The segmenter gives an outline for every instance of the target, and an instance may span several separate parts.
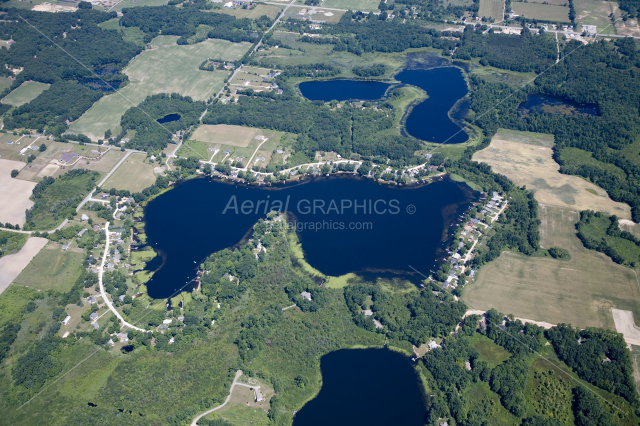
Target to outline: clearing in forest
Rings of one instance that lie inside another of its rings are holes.
[[[31,81],[27,81],[11,92],[0,101],[2,103],[17,107],[27,103],[39,96],[42,92],[51,86],[48,84]]]
[[[129,78],[130,83],[117,92],[103,97],[69,127],[68,134],[84,134],[94,140],[103,138],[106,130],[111,129],[113,134],[118,134],[120,127],[120,119],[127,110],[138,105],[148,96],[161,93],[177,93],[184,96],[189,96],[198,101],[206,101],[224,86],[224,81],[229,75],[229,71],[203,71],[198,68],[206,58],[213,58],[234,61],[241,58],[252,44],[246,43],[234,43],[223,40],[209,39],[203,42],[191,45],[179,45],[175,44],[165,45],[144,51],[133,59],[123,71]]]
[[[150,186],[155,183],[156,177],[154,173],[154,167],[157,163],[152,164],[146,159],[146,155],[141,153],[133,153],[124,161],[102,186],[103,188],[108,189],[114,188],[120,190],[128,190],[132,192],[138,192]]]
[[[465,287],[463,298],[473,309],[485,309],[495,308],[502,312],[509,312],[518,317],[554,323],[568,323],[580,327],[593,326],[616,330],[612,315],[611,307],[632,312],[636,318],[640,318],[640,290],[634,270],[618,265],[605,255],[585,248],[576,235],[575,224],[579,219],[579,213],[575,209],[541,205],[539,209],[541,244],[543,248],[560,247],[569,251],[571,259],[566,261],[556,260],[549,257],[529,257],[506,250],[495,260],[481,267],[475,281]]]
[[[494,22],[501,22],[504,18],[505,0],[480,0],[478,16],[489,18],[493,18]]]
[[[623,219],[630,219],[630,207],[626,204],[612,201],[603,189],[577,176],[567,175],[559,173],[559,166],[552,157],[553,136],[543,134],[500,129],[493,138],[489,147],[475,153],[473,159],[490,165],[495,172],[505,175],[520,187],[524,185],[530,190],[534,190],[536,199],[541,204],[572,208],[577,211],[590,209],[616,215]]]
[[[256,136],[264,134],[260,129],[248,127],[232,125],[218,124],[220,125],[202,125],[192,134],[191,139],[198,141],[210,143],[216,143],[241,147],[246,147],[253,141]]]

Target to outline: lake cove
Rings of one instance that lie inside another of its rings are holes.
[[[149,295],[154,298],[168,298],[195,277],[198,265],[210,254],[238,244],[260,218],[264,218],[269,210],[288,211],[291,225],[296,229],[308,263],[326,275],[339,276],[351,272],[385,272],[406,277],[416,269],[427,276],[443,253],[443,241],[449,237],[449,227],[470,205],[475,196],[469,187],[446,179],[424,186],[398,188],[385,186],[366,179],[335,177],[313,179],[300,184],[272,187],[250,187],[201,178],[187,181],[151,201],[145,209],[145,224],[148,244],[161,255],[164,261],[147,285]],[[423,277],[415,275],[416,282]]]
[[[329,353],[321,358],[322,387],[318,395],[304,406],[294,417],[293,426],[331,426],[350,425],[385,426],[391,425],[416,426],[423,426],[426,409],[423,391],[419,379],[407,357],[402,354],[385,349],[345,349]]]
[[[350,100],[364,100],[366,101],[377,100],[383,97],[390,84],[377,81],[367,81],[355,80],[340,79],[336,80],[316,81],[304,82],[299,84],[299,88],[303,96],[310,100],[314,101],[321,100],[319,101],[329,102],[333,100],[341,101]]]
[[[405,129],[408,134],[414,137],[428,142],[452,144],[461,143],[468,141],[468,135],[450,118],[449,113],[456,103],[469,92],[461,70],[456,67],[441,67],[430,69],[407,69],[396,75],[395,79],[405,84],[419,87],[427,93],[428,98],[413,107],[405,118]]]

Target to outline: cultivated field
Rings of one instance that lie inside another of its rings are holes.
[[[626,219],[631,218],[629,205],[612,201],[603,189],[579,177],[559,173],[559,166],[552,158],[553,137],[549,135],[501,129],[493,138],[489,147],[474,154],[473,160],[489,164],[495,172],[505,175],[519,186],[525,185],[529,189],[535,191],[536,198],[541,204],[568,207],[578,211],[590,209],[616,215],[621,218]]]
[[[48,242],[47,238],[30,237],[18,253],[0,257],[0,294],[5,291],[8,286],[19,276],[24,269]]]
[[[513,2],[511,4],[512,9],[515,13],[528,19],[535,19],[556,22],[569,22],[569,8],[564,6],[559,6],[547,4],[535,3]]]
[[[0,205],[0,222],[23,225],[26,220],[25,210],[31,208],[34,203],[29,199],[36,184],[15,178],[11,178],[11,171],[15,169],[20,170],[25,165],[22,162],[0,159],[0,200],[4,200]]]
[[[149,163],[146,159],[146,155],[139,153],[132,153],[118,168],[101,187],[108,189],[114,188],[119,189],[125,189],[133,192],[137,192],[153,184],[156,179],[154,172],[154,165]]]
[[[597,0],[575,0],[574,5],[576,16],[575,22],[584,25],[596,25],[598,32],[611,33],[615,33],[614,29],[614,25],[612,25],[612,19],[608,16],[613,13],[618,17],[620,12],[616,2],[612,2]]]
[[[26,81],[10,93],[0,101],[1,103],[11,105],[15,107],[20,106],[29,102],[39,96],[42,92],[51,86],[48,84],[31,81]]]
[[[261,129],[240,126],[220,124],[221,125],[202,125],[195,131],[191,137],[193,140],[211,143],[216,143],[241,147],[247,147],[254,139],[257,135],[263,135]]]
[[[480,0],[479,7],[478,16],[490,18],[494,18],[494,22],[500,22],[504,19],[504,14],[505,0]]]
[[[221,89],[229,72],[223,71],[202,71],[197,68],[206,58],[220,58],[226,60],[238,60],[252,46],[248,43],[232,43],[227,41],[210,39],[201,43],[181,46],[175,44],[163,46],[150,50],[146,50],[132,60],[123,72],[128,75],[131,82],[116,93],[103,97],[69,127],[69,133],[82,133],[95,140],[103,138],[106,130],[118,130],[121,116],[130,108],[136,106],[148,96],[161,93],[176,93],[203,101],[208,99]],[[166,36],[162,40],[166,43]]]
[[[578,327],[595,326],[616,330],[611,311],[612,307],[633,312],[635,318],[640,318],[640,290],[634,270],[616,264],[603,254],[585,248],[576,236],[575,225],[580,215],[575,209],[550,206],[541,206],[539,210],[541,222],[541,247],[560,247],[568,250],[571,256],[570,261],[560,261],[547,257],[530,257],[510,252],[503,252],[498,259],[480,268],[476,281],[466,286],[463,299],[474,309],[483,309],[495,308],[502,312],[511,313],[518,317],[554,323],[570,323]]]
[[[359,11],[377,11],[380,2],[376,0],[323,0],[318,8],[318,9],[322,9],[322,7],[342,9],[348,10]],[[319,18],[313,18],[316,20],[322,20]]]
[[[14,281],[14,285],[23,286],[36,289],[46,290],[53,289],[62,292],[66,292],[72,287],[82,270],[82,263],[84,259],[84,251],[80,249],[76,249],[70,248],[66,251],[62,251],[61,244],[51,242],[42,249],[37,254]],[[27,243],[26,247],[30,241],[36,238],[31,238]],[[45,244],[48,240],[44,239]]]
[[[527,0],[528,3],[542,3],[551,5],[562,6],[569,6],[569,1],[567,0]],[[516,3],[514,2],[513,2],[511,3]]]

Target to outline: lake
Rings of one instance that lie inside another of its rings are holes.
[[[182,115],[175,113],[171,114],[169,114],[157,120],[158,123],[164,123],[176,121],[180,119]]]
[[[314,101],[321,100],[319,101],[329,102],[333,100],[341,101],[350,100],[364,100],[366,101],[377,100],[383,97],[390,84],[377,81],[368,81],[354,80],[338,79],[336,80],[314,81],[303,82],[299,84],[299,88],[303,96]]]
[[[517,111],[519,116],[524,117],[530,114],[538,114],[547,113],[561,115],[571,115],[578,114],[594,116],[598,116],[598,104],[584,104],[578,103],[559,97],[543,94],[528,95],[527,100],[518,106]]]
[[[412,426],[423,426],[426,412],[425,398],[419,378],[406,356],[387,349],[345,349],[329,353],[321,358],[322,387],[318,395],[306,404],[302,408],[294,417],[293,426],[350,426],[354,425],[381,426],[395,425]]]
[[[462,143],[468,141],[468,135],[449,116],[449,112],[459,100],[469,92],[461,70],[456,67],[440,67],[429,69],[407,69],[396,75],[395,78],[405,84],[419,87],[427,93],[428,98],[413,107],[405,119],[405,129],[408,134],[418,139],[430,142],[451,144]]]
[[[308,263],[326,275],[339,276],[351,272],[385,274],[411,279],[417,283],[421,278],[412,268],[426,275],[444,253],[443,241],[447,238],[450,225],[470,206],[476,195],[468,186],[445,179],[423,186],[398,188],[385,186],[368,179],[332,177],[308,179],[305,183],[271,187],[260,186],[252,187],[201,178],[187,181],[150,202],[145,209],[147,243],[161,255],[163,262],[158,257],[148,265],[149,270],[155,270],[161,265],[147,286],[149,295],[154,298],[167,298],[194,278],[199,264],[210,254],[238,244],[260,218],[264,218],[270,209],[290,212]]]

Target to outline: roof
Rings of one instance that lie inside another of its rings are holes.
[[[169,324],[172,322],[172,319],[166,319],[162,321],[164,322],[163,323],[164,325]]]
[[[256,388],[255,391],[255,397],[256,401],[262,401],[264,398],[259,389]]]
[[[95,323],[92,323],[92,327],[95,329],[99,329],[99,326],[97,322],[93,322]]]
[[[90,314],[90,318],[93,320],[97,320],[98,318],[98,314],[95,312],[94,312]]]
[[[79,235],[80,237],[84,235],[87,231],[87,229],[83,229],[78,233],[78,237]]]
[[[79,154],[70,152],[67,152],[62,155],[59,160],[66,163],[77,157],[79,157]]]
[[[301,294],[302,297],[310,301],[312,300],[312,296],[311,293],[307,292],[308,291],[303,291]]]

